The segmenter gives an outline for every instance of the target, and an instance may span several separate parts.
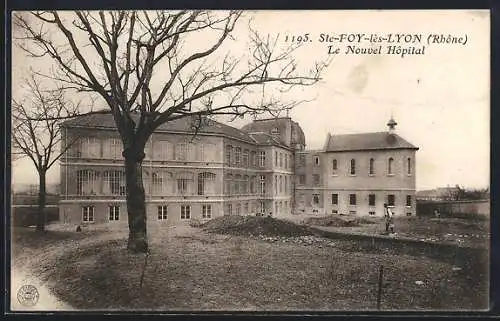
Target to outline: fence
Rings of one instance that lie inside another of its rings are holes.
[[[477,200],[455,201],[439,201],[417,200],[417,215],[422,216],[430,216],[434,215],[434,210],[438,209],[442,217],[478,218],[479,217],[483,218],[490,216],[490,200]]]
[[[38,207],[31,205],[15,205],[11,207],[11,214],[12,225],[17,226],[27,226],[36,225],[37,221]],[[59,209],[57,205],[47,205],[44,210],[46,218],[46,223],[60,220],[59,219]]]

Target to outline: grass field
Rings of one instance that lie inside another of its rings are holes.
[[[381,304],[382,310],[453,310],[486,309],[488,305],[488,291],[487,270],[481,275],[465,270],[455,271],[451,264],[424,257],[353,251],[348,241],[334,241],[332,246],[305,245],[282,242],[270,243],[256,238],[213,234],[197,228],[157,226],[149,227],[151,252],[149,256],[129,254],[126,250],[126,227],[105,229],[95,226],[81,233],[72,232],[56,226],[49,226],[50,231],[40,234],[25,228],[15,228],[13,238],[13,269],[31,267],[34,275],[45,282],[55,295],[77,309],[104,309],[199,310],[248,310],[271,311],[310,310],[376,310],[377,282],[379,266],[384,265],[384,286]]]

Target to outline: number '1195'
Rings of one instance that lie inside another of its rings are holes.
[[[291,35],[293,36],[287,35],[285,37],[285,42],[306,42],[311,41],[309,37],[309,33],[307,33],[303,35]]]

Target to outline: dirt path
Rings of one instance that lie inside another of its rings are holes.
[[[14,267],[11,271],[11,310],[16,311],[70,311],[74,310],[71,306],[60,300],[55,296],[51,292],[43,282],[26,271]],[[31,285],[37,288],[39,296],[38,300],[35,305],[31,306],[24,305],[20,303],[17,297],[18,290],[24,285]]]

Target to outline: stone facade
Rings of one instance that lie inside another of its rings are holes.
[[[255,121],[239,130],[213,121],[193,137],[187,118],[161,127],[151,136],[146,148],[146,156],[143,162],[143,179],[146,195],[148,221],[175,225],[195,220],[204,221],[222,215],[253,215],[260,213],[283,218],[294,213],[306,213],[372,215],[383,215],[383,203],[391,203],[397,215],[415,214],[415,147],[397,144],[368,150],[331,150],[328,145],[329,136],[323,150],[305,151],[305,137],[299,125],[288,118]],[[126,192],[121,142],[115,129],[110,115],[99,115],[99,118],[78,119],[64,123],[63,140],[66,144],[75,141],[61,159],[61,186],[60,217],[65,223],[98,223],[127,221],[125,196]],[[351,174],[351,160],[355,160],[355,173]],[[391,172],[387,173],[389,158],[391,163]],[[370,174],[370,159],[374,160]]]

